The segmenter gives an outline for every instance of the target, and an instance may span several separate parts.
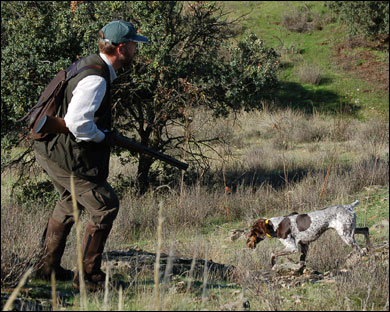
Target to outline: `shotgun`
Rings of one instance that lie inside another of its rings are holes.
[[[189,165],[174,158],[168,155],[158,152],[153,149],[142,144],[136,142],[120,134],[115,132],[112,139],[112,144],[126,149],[133,152],[146,154],[154,158],[156,158],[180,169],[185,170],[187,169]],[[65,134],[70,132],[66,125],[65,120],[62,118],[45,115],[39,121],[35,131],[37,133],[65,133]]]

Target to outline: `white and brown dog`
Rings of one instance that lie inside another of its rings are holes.
[[[293,213],[287,216],[274,217],[269,219],[260,219],[255,222],[251,228],[251,232],[247,234],[247,247],[254,249],[258,243],[266,237],[276,237],[282,242],[286,249],[272,253],[271,261],[271,265],[274,266],[276,261],[276,257],[299,252],[299,246],[301,253],[299,261],[303,264],[306,258],[309,243],[318,239],[324,232],[330,228],[334,228],[343,241],[361,254],[365,252],[359,247],[354,238],[354,234],[361,234],[365,235],[367,251],[370,245],[369,236],[369,229],[366,227],[360,228],[356,228],[356,214],[352,209],[361,202],[357,201],[348,205],[339,205],[304,214]]]

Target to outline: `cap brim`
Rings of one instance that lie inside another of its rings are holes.
[[[135,37],[130,40],[130,41],[134,42],[147,43],[150,41],[145,37],[140,35],[136,35]]]

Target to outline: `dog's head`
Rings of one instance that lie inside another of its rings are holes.
[[[274,233],[273,232],[272,222],[267,219],[262,219],[257,220],[253,225],[250,232],[246,235],[247,239],[247,247],[252,249],[256,248],[256,245],[260,242],[265,239],[266,236],[270,236],[270,233]]]

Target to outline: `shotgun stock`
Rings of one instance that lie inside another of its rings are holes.
[[[136,142],[118,133],[115,133],[112,139],[113,145],[124,148],[128,150],[133,152],[146,154],[154,158],[156,158],[180,169],[185,170],[187,169],[189,165],[174,158],[168,155],[159,152],[142,144]],[[46,115],[41,118],[36,128],[36,133],[69,133],[69,130],[66,126],[65,119]]]

